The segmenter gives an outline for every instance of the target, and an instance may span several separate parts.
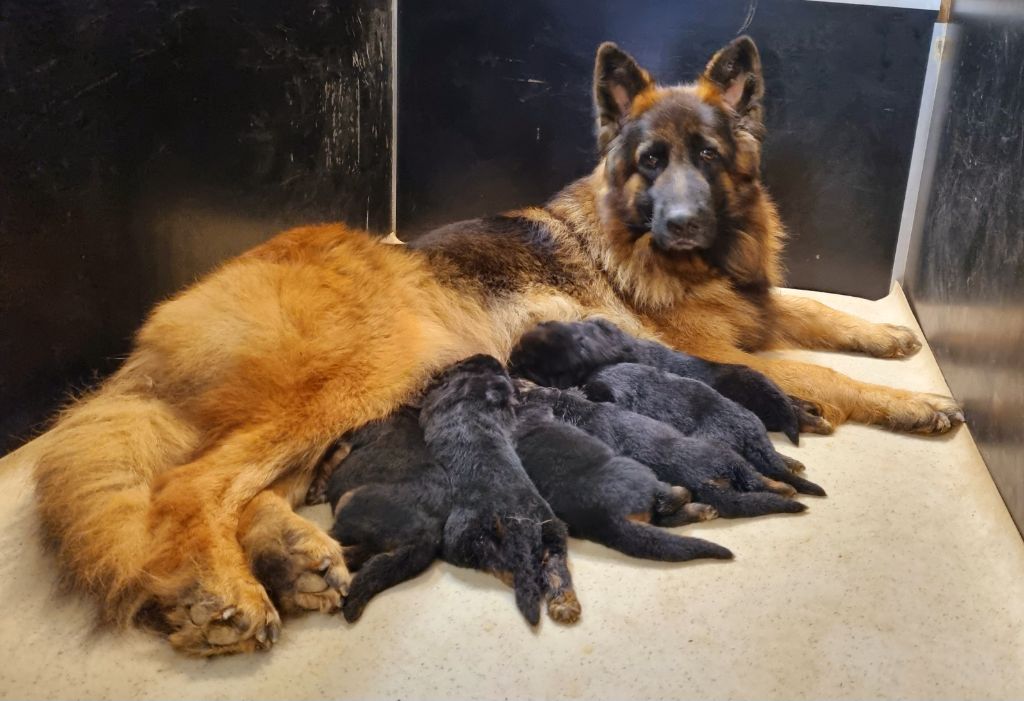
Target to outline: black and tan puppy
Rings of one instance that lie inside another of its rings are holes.
[[[538,386],[521,379],[517,383],[524,406],[539,406],[551,409],[555,418],[573,425],[604,442],[611,449],[648,467],[661,480],[669,484],[683,486],[691,492],[694,500],[715,508],[720,515],[728,518],[757,516],[775,513],[797,513],[807,508],[801,503],[770,491],[770,480],[756,471],[739,455],[726,444],[685,436],[671,426],[651,418],[625,409],[614,403],[590,402],[579,389],[563,390]]]
[[[512,352],[509,366],[514,373],[541,385],[563,389],[584,384],[593,373],[605,366],[625,362],[649,365],[683,377],[701,381],[754,413],[769,430],[783,432],[795,445],[798,441],[799,430],[826,431],[821,419],[808,411],[807,404],[787,397],[777,385],[766,376],[746,366],[710,362],[672,349],[659,343],[630,336],[608,320],[592,319],[584,322],[546,322],[538,325],[522,336]]]
[[[477,355],[447,368],[434,381],[424,399],[419,418],[431,453],[446,471],[451,484],[453,507],[444,529],[443,557],[452,564],[487,571],[513,586],[517,605],[530,624],[538,623],[541,598],[547,597],[549,615],[560,622],[575,622],[580,612],[567,563],[567,529],[539,494],[523,468],[513,444],[515,389],[500,363],[491,356]]]
[[[634,557],[665,561],[685,561],[700,558],[730,559],[733,555],[728,549],[705,540],[675,535],[649,525],[674,526],[715,517],[718,513],[709,505],[689,503],[690,495],[687,489],[660,481],[649,468],[629,458],[615,455],[602,441],[571,425],[556,420],[548,406],[528,404],[521,407],[516,435],[516,449],[528,474],[556,514],[567,523],[572,535],[597,542]]]
[[[334,510],[336,520],[330,534],[343,544],[346,566],[355,573],[342,608],[343,615],[351,623],[359,618],[370,599],[382,591],[420,574],[441,554],[443,528],[451,510],[451,494],[447,475],[433,459],[424,441],[416,410],[404,407],[387,419],[374,422],[348,435],[345,442],[350,451],[338,468],[334,470],[326,484],[326,498]]]
[[[587,398],[597,401],[613,402],[625,408],[668,424],[685,435],[716,441],[728,445],[766,477],[788,484],[801,493],[822,496],[826,494],[821,487],[795,474],[803,465],[776,452],[765,432],[765,428],[755,415],[702,382],[678,376],[650,366],[633,363],[622,363],[602,368],[592,375],[583,388]]]

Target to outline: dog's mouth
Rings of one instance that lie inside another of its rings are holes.
[[[692,239],[670,238],[659,237],[652,232],[650,232],[652,247],[661,253],[671,255],[689,254],[698,251],[705,250],[709,247],[704,242]]]

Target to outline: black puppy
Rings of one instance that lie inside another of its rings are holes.
[[[689,503],[689,491],[660,481],[650,469],[627,457],[616,456],[602,441],[571,425],[557,421],[548,406],[529,404],[521,407],[516,435],[516,449],[527,472],[558,517],[565,521],[573,535],[598,542],[631,556],[664,561],[684,561],[699,558],[729,559],[733,555],[728,549],[705,540],[678,536],[648,525],[674,526],[715,517],[718,513],[707,505]]]
[[[443,555],[452,564],[487,571],[513,586],[518,608],[532,625],[538,623],[541,598],[546,595],[550,617],[561,622],[575,622],[580,611],[567,564],[567,528],[540,496],[524,470],[513,445],[515,389],[500,363],[490,356],[478,355],[453,365],[438,376],[423,400],[420,417],[426,443],[437,461],[443,466],[450,480],[453,505],[444,529]]]
[[[682,353],[656,342],[632,337],[607,320],[593,319],[582,322],[548,322],[540,324],[522,336],[512,353],[509,365],[512,372],[541,385],[562,388],[582,385],[596,371],[604,366],[626,362],[649,365],[683,377],[701,381],[753,412],[769,430],[783,432],[794,444],[798,443],[799,431],[830,432],[832,427],[811,412],[807,403],[789,398],[770,378],[746,366],[711,362]]]
[[[592,375],[583,388],[588,398],[595,401],[613,402],[627,409],[667,423],[685,435],[717,441],[731,447],[765,476],[788,484],[803,493],[822,496],[826,493],[817,485],[794,474],[794,470],[802,470],[802,465],[790,458],[785,458],[775,451],[762,424],[755,415],[738,404],[726,398],[704,383],[672,374],[647,365],[622,363],[603,368]]]
[[[334,510],[336,520],[330,534],[344,545],[345,564],[355,573],[342,608],[343,616],[350,622],[357,620],[372,597],[384,590],[420,574],[441,554],[443,528],[451,510],[451,496],[448,476],[434,461],[425,443],[415,409],[403,408],[389,418],[369,424],[349,434],[342,442],[350,451],[326,482],[326,498]]]
[[[713,507],[726,518],[756,516],[774,513],[796,513],[807,509],[802,503],[768,491],[771,480],[757,472],[739,455],[725,444],[688,437],[661,421],[627,410],[616,404],[590,402],[579,389],[564,390],[540,387],[525,380],[517,380],[517,386],[525,406],[541,406],[550,409],[556,419],[572,424],[602,441],[613,450],[649,467],[659,479],[670,484],[683,486],[690,490],[695,500]],[[525,457],[520,453],[526,467],[530,467]]]

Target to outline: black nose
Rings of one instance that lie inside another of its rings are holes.
[[[687,211],[673,213],[666,217],[666,227],[672,235],[684,238],[694,238],[701,234],[703,217],[702,218],[698,212]]]

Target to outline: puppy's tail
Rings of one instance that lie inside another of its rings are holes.
[[[709,486],[699,489],[696,496],[699,501],[715,507],[721,517],[730,518],[752,517],[777,513],[797,513],[805,511],[807,506],[799,502],[771,492],[739,492],[731,489],[713,486]]]
[[[625,519],[617,519],[605,523],[595,532],[588,534],[588,538],[633,557],[655,560],[678,562],[701,558],[732,559],[734,554],[725,547],[697,538],[678,536],[649,525]]]
[[[438,539],[427,537],[401,546],[392,551],[377,554],[370,558],[359,570],[352,579],[349,591],[342,608],[342,612],[346,620],[351,623],[359,619],[369,601],[381,592],[416,576],[425,570],[433,561],[438,553],[440,545]]]

